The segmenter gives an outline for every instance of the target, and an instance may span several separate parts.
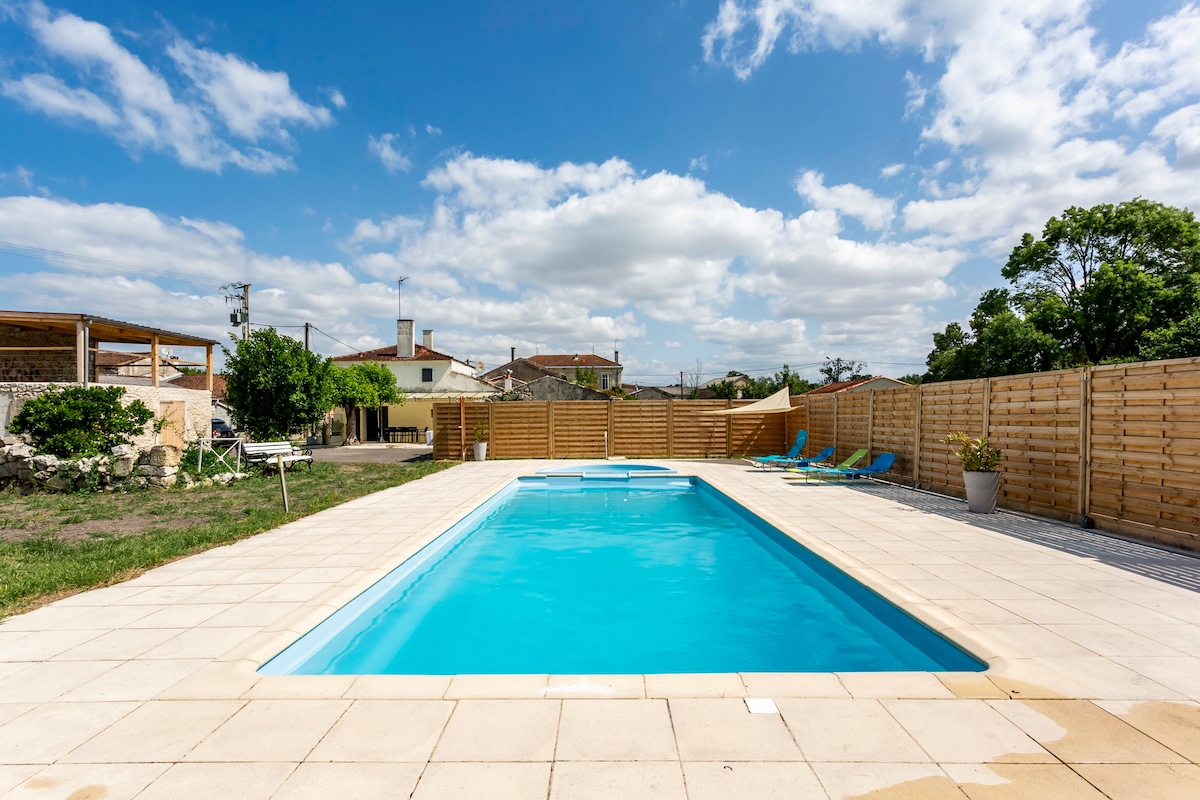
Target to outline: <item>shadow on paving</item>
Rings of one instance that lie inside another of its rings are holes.
[[[964,501],[881,482],[859,483],[841,484],[856,490],[983,529],[1091,559],[1193,591],[1200,591],[1200,557],[1151,544],[1134,541],[1117,536],[1036,517],[1005,512],[989,515],[970,513]]]

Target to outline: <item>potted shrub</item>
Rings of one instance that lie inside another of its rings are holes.
[[[990,446],[986,437],[972,438],[963,432],[956,432],[945,437],[944,442],[956,446],[954,453],[962,462],[964,482],[970,511],[977,513],[994,513],[996,509],[1000,478],[998,469],[1002,452]]]
[[[487,426],[484,422],[480,421],[475,424],[473,429],[474,437],[473,452],[475,461],[482,461],[486,460],[487,439],[488,430]]]

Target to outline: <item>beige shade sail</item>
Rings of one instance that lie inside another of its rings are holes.
[[[700,411],[695,413],[711,415],[727,415],[785,413],[792,410],[789,393],[789,387],[785,387],[768,397],[745,406],[730,409],[710,411]]]

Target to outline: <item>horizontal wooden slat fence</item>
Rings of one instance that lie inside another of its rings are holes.
[[[443,404],[435,406],[435,458],[461,458],[470,448],[473,427],[479,420],[489,427],[489,456],[499,458],[599,458],[610,456],[676,458],[745,457],[786,451],[800,428],[809,431],[806,455],[833,445],[840,461],[859,448],[897,454],[896,466],[884,478],[959,497],[963,495],[961,467],[943,437],[955,431],[987,436],[1002,452],[1001,506],[1200,551],[1200,358],[1084,368],[984,379],[793,397],[791,413],[747,416],[703,415],[695,412],[743,405],[750,401],[581,401]]]

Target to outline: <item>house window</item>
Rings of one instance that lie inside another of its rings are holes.
[[[600,377],[600,384],[602,390],[609,390],[609,376],[606,374],[602,374]]]
[[[433,382],[433,368],[422,368],[422,382]]]

